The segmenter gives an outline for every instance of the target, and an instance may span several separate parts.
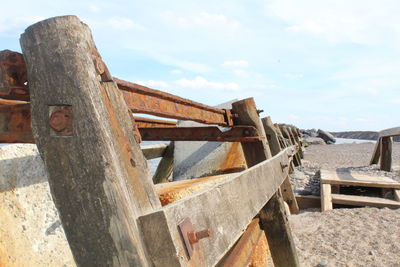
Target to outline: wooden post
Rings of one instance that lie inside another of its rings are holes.
[[[276,155],[277,154],[282,150],[280,145],[279,142],[277,134],[275,131],[274,126],[270,117],[266,117],[262,119],[263,126],[266,134],[269,140],[272,156]],[[299,208],[291,185],[289,175],[285,180],[281,186],[281,190],[284,201],[288,204],[291,214],[295,214],[299,212]]]
[[[322,213],[324,211],[332,210],[333,206],[332,201],[331,189],[331,185],[329,184],[325,184],[321,183],[320,185],[321,205],[321,209]]]
[[[292,145],[296,145],[296,144],[293,138],[290,134],[286,126],[282,125],[280,125],[280,129],[284,137],[287,138],[289,144]],[[294,155],[293,162],[295,166],[301,166],[301,162],[300,158],[297,153]]]
[[[163,183],[163,182],[167,182],[173,170],[174,150],[174,143],[175,142],[171,141],[166,150],[159,164],[153,177],[153,180],[154,184]]]
[[[382,139],[383,138],[379,137],[375,144],[374,151],[371,158],[370,165],[377,164],[378,164],[380,156],[381,151],[381,147]]]
[[[278,190],[263,208],[260,213],[260,218],[263,229],[267,238],[275,266],[299,266],[296,250],[292,236],[290,227],[287,221],[287,215],[284,209],[283,199]],[[235,119],[235,124],[240,125],[248,125],[256,127],[257,130],[261,138],[266,139],[264,128],[257,112],[255,103],[253,97],[232,103],[232,111],[238,115],[238,119]],[[248,167],[253,166],[265,160],[271,156],[271,153],[265,140],[255,143],[242,143],[243,149]]]
[[[137,217],[161,206],[153,187],[146,161],[133,135],[131,118],[121,93],[113,81],[97,50],[88,27],[75,16],[65,16],[44,20],[29,27],[21,37],[21,44],[27,67],[32,109],[32,127],[36,143],[47,168],[52,196],[58,209],[64,230],[76,262],[78,266],[147,266],[148,262],[137,223]]]
[[[380,169],[386,171],[390,172],[391,171],[392,161],[392,150],[393,138],[391,137],[382,137],[381,141],[381,153],[380,151],[381,156],[380,165]]]

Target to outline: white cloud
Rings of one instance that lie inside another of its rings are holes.
[[[158,89],[164,91],[166,89],[170,88],[170,84],[168,82],[162,81],[150,80],[146,80],[148,81],[137,81],[136,83],[140,85],[146,86],[154,89]]]
[[[18,35],[22,34],[25,29],[26,28],[31,25],[46,18],[39,16],[25,16],[23,17],[11,17],[7,18],[7,17],[0,18],[0,34],[5,35],[13,36],[14,35]]]
[[[239,85],[235,83],[231,82],[226,83],[209,81],[202,77],[199,76],[194,79],[190,80],[191,79],[181,79],[176,81],[175,83],[179,86],[183,88],[205,89],[211,90],[226,91],[239,91],[240,89]]]
[[[173,69],[175,70],[171,70],[170,73],[176,75],[182,74],[183,72],[182,71],[178,69]]]
[[[316,0],[306,0],[302,1],[294,0],[272,0],[266,5],[267,14],[274,16],[286,22],[288,32],[314,35],[334,43],[343,42],[347,42],[365,44],[377,44],[386,43],[390,40],[399,43],[400,25],[398,22],[398,15],[400,11],[400,6],[396,0],[382,0],[378,3],[373,0],[356,0],[352,1],[344,0],[328,0],[324,1]]]
[[[249,66],[249,65],[248,61],[244,60],[236,60],[234,61],[225,61],[222,65],[222,66],[227,67],[240,67],[245,68]]]
[[[127,30],[134,30],[145,31],[148,29],[147,28],[139,24],[128,18],[120,17],[111,17],[106,20],[106,24],[107,24],[112,28],[116,30],[126,31]]]
[[[94,4],[90,4],[92,5],[88,5],[90,6],[88,7],[91,12],[95,13],[99,13],[101,9],[96,5]]]
[[[396,99],[391,99],[390,102],[396,104],[400,104],[400,98],[394,98]]]

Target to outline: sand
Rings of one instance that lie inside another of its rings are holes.
[[[290,222],[292,226],[300,261],[303,266],[400,266],[400,210],[369,208],[356,208],[352,209],[337,209],[325,212],[314,211],[290,216]],[[301,178],[293,180],[298,189],[307,184],[306,189],[312,191],[310,184],[319,184],[318,169],[347,168],[371,174],[383,175],[391,178],[400,181],[398,168],[395,172],[381,172],[376,165],[368,166],[374,146],[371,142],[362,144],[318,145],[308,147],[305,156],[304,166],[298,169],[297,176]],[[393,150],[393,165],[400,165],[400,143],[395,143]]]

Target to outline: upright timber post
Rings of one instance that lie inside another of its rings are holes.
[[[381,149],[382,137],[379,137],[375,144],[374,151],[371,158],[370,163],[370,165],[377,164],[378,164],[381,153]]]
[[[386,171],[390,172],[391,171],[392,161],[392,150],[393,138],[389,136],[387,137],[382,137],[381,140],[381,150],[380,155],[381,153],[380,162],[380,169]]]
[[[155,192],[146,161],[134,137],[130,114],[121,94],[109,73],[97,50],[88,27],[75,16],[66,16],[48,19],[35,24],[26,29],[20,40],[27,67],[31,99],[33,135],[38,148],[47,168],[52,196],[58,209],[65,232],[75,260],[78,266],[148,266],[148,261],[137,223],[137,217],[161,206]]]
[[[268,241],[271,253],[275,266],[299,266],[296,250],[285,210],[283,198],[278,190],[263,208],[260,212],[260,222]],[[235,120],[235,125],[245,125],[254,126],[258,131],[262,141],[254,143],[242,143],[244,153],[248,167],[251,167],[271,157],[271,152],[267,144],[265,132],[257,112],[255,103],[253,97],[232,103],[232,111],[239,115]]]
[[[267,137],[269,139],[269,143],[271,150],[272,156],[274,156],[279,153],[282,149],[279,143],[278,136],[276,132],[275,131],[274,126],[270,117],[269,116],[262,119],[263,126]],[[293,191],[293,190],[290,182],[289,175],[282,184],[280,190],[281,188],[282,195],[285,201],[288,205],[291,213],[295,214],[299,212],[299,208],[295,197]]]

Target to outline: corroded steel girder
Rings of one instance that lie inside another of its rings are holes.
[[[32,132],[31,123],[31,117],[30,104],[20,104],[16,105],[0,105],[0,143],[34,143]]]
[[[234,126],[226,131],[222,131],[217,127],[181,127],[159,128],[154,127],[152,128],[139,128],[139,131],[143,140],[148,141],[208,141],[231,142],[255,142],[260,140],[256,128],[251,126]]]
[[[8,50],[0,51],[0,97],[5,99],[28,100],[29,98],[29,92],[27,87],[25,83],[27,78],[26,73],[25,61],[22,54]]]
[[[207,124],[214,124],[224,126],[228,126],[233,125],[230,112],[227,110],[220,109],[205,105],[183,98],[161,91],[149,88],[136,84],[121,80],[117,78],[113,78],[114,80],[122,91],[127,105],[133,113],[141,113],[182,120],[189,120]]]
[[[173,95],[168,93],[118,79],[114,77],[113,80],[117,83],[118,87],[123,93],[125,101],[128,107],[134,113],[140,113],[181,120],[189,120],[207,124],[214,124],[222,126],[232,126],[233,122],[230,110],[219,109]],[[29,88],[27,84],[26,69],[22,54],[8,50],[0,51],[0,98],[7,99],[29,101]]]

